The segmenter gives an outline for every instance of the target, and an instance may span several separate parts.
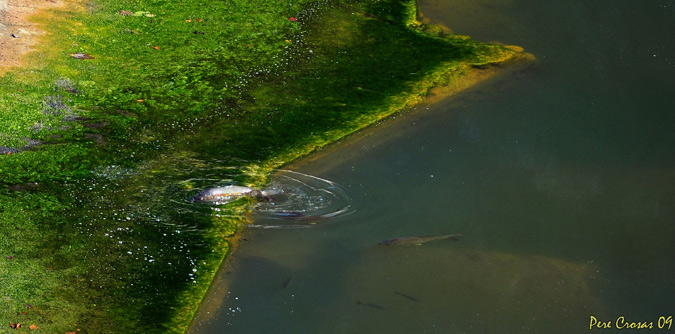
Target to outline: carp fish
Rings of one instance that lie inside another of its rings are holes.
[[[242,197],[252,197],[266,201],[272,201],[274,195],[278,193],[277,191],[267,190],[258,190],[250,187],[231,185],[226,186],[209,188],[201,191],[190,200],[190,202],[203,203],[210,203],[221,204],[230,202]]]

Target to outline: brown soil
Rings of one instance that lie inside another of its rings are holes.
[[[32,15],[39,15],[39,9],[45,9],[59,7],[63,5],[62,0],[0,0],[0,75],[11,68],[23,65],[22,58],[25,54],[33,50],[38,43],[38,36],[45,33],[39,29],[38,24],[32,22],[28,19]]]

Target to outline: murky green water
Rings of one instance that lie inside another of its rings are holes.
[[[493,85],[477,89],[413,115],[402,116],[386,126],[378,126],[332,150],[317,160],[296,165],[295,170],[339,183],[352,202],[353,212],[299,229],[248,228],[241,245],[221,274],[230,291],[211,302],[221,306],[199,321],[195,333],[576,333],[588,330],[592,315],[616,328],[619,315],[629,322],[653,323],[654,331],[675,313],[675,247],[673,243],[675,209],[675,98],[671,91],[675,84],[675,5],[670,1],[587,1],[547,2],[525,0],[459,1],[420,0],[420,8],[431,21],[443,23],[458,33],[522,46],[540,60],[535,67]],[[418,246],[398,247],[377,246],[380,241],[400,236],[446,234],[463,233],[461,241],[439,241]],[[255,223],[273,225],[263,215]]]

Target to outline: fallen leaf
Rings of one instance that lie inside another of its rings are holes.
[[[160,50],[160,47],[158,46],[153,46],[154,49],[159,50]]]
[[[156,15],[149,13],[151,12],[143,11],[138,11],[136,13],[135,11],[132,15],[137,17],[144,16],[149,17],[153,17]]]
[[[36,324],[31,324],[29,327],[29,329],[34,330],[39,329],[39,326],[34,325]]]
[[[145,101],[143,99],[139,99],[135,101],[141,103]]]
[[[77,59],[95,59],[94,57],[85,53],[71,53],[70,56]]]
[[[6,257],[8,260],[13,260],[14,258],[14,257],[10,255]]]
[[[187,19],[187,20],[184,21],[186,22],[192,22],[192,20],[191,19]]]
[[[201,18],[197,18],[196,21],[199,22],[203,21]]]
[[[132,12],[124,10],[120,10],[118,13],[121,15],[123,15],[128,16],[133,14]]]

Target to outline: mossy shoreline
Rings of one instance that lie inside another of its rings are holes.
[[[267,166],[260,172],[264,175],[274,174],[274,169],[290,165],[297,167],[298,161],[311,154],[313,158],[304,162],[312,161],[322,158],[331,152],[330,146],[336,145],[347,138],[381,122],[387,122],[387,118],[402,112],[413,112],[425,106],[440,102],[475,86],[487,82],[501,78],[530,67],[535,61],[535,57],[516,46],[504,46],[515,51],[514,56],[481,67],[465,66],[458,69],[450,66],[440,68],[432,73],[427,80],[420,81],[419,91],[406,96],[400,96],[397,104],[392,104],[388,111],[372,115],[353,130],[339,134],[304,151],[296,151],[285,157],[267,161],[260,165]],[[224,301],[227,290],[226,268],[224,262],[218,271],[214,273],[213,282],[200,304],[191,323],[189,332],[198,330],[199,324],[208,321]],[[240,233],[236,233],[227,239],[230,241],[230,252],[235,252],[239,243]],[[456,74],[459,69],[461,74]],[[264,181],[257,184],[263,185]],[[317,150],[321,150],[320,154]]]
[[[477,43],[464,36],[445,35],[442,29],[418,23],[414,1],[306,1],[272,3],[253,1],[208,2],[202,1],[167,2],[99,0],[83,4],[76,0],[37,18],[50,28],[43,41],[49,48],[29,55],[26,68],[11,71],[1,78],[0,103],[4,110],[0,146],[13,150],[0,158],[0,235],[2,300],[7,307],[0,309],[0,320],[11,323],[34,324],[46,332],[121,333],[184,333],[231,246],[231,241],[246,222],[246,203],[233,203],[218,214],[187,206],[183,200],[197,189],[222,182],[262,186],[272,170],[391,115],[417,106],[435,87],[446,86],[459,90],[478,80],[469,74],[525,58],[523,54],[502,46]],[[77,59],[71,54],[88,54],[94,59]]]

